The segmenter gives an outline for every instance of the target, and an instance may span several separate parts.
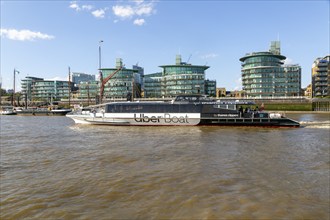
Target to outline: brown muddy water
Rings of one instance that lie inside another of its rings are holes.
[[[1,116],[0,199],[0,219],[330,219],[330,157],[330,114],[288,114],[286,115],[301,122],[302,128],[204,127],[123,127],[75,125],[71,119],[65,117]]]

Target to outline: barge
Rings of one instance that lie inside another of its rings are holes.
[[[72,111],[71,109],[57,109],[39,108],[30,108],[24,109],[19,107],[15,109],[15,113],[19,116],[63,116]]]
[[[166,102],[115,102],[92,106],[80,109],[65,115],[73,120],[78,124],[116,125],[127,126],[195,126],[199,125],[228,126],[255,126],[278,127],[300,127],[299,122],[283,116],[278,113],[270,113],[258,110],[252,111],[247,108],[243,109],[242,106],[246,106],[253,105],[253,102],[235,101],[227,101],[215,100],[199,95],[181,95],[176,97],[174,101]]]

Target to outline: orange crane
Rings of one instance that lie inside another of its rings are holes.
[[[98,104],[102,104],[103,97],[105,85],[113,76],[121,70],[122,70],[123,66],[120,67],[114,72],[108,76],[104,79],[103,80],[103,75],[101,70],[100,73],[100,80],[101,84],[100,91],[100,103]]]

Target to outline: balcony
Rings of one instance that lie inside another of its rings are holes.
[[[318,65],[316,66],[321,67],[326,67],[330,64],[327,62],[323,62],[321,63],[322,62],[318,63]]]
[[[325,81],[326,82],[321,82],[315,83],[315,86],[318,87],[323,87],[321,86],[327,87],[328,85],[329,84]]]
[[[324,67],[316,69],[316,72],[325,72],[325,74],[328,70],[328,68],[325,68]]]
[[[327,77],[316,77],[315,80],[315,82],[327,82]]]

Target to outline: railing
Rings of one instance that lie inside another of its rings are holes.
[[[283,96],[279,97],[225,97],[217,98],[215,99],[228,100],[308,100],[311,98],[304,96],[294,96],[290,97],[286,96],[282,97]]]
[[[317,102],[313,102],[312,105],[312,110],[315,111],[325,111],[329,112],[330,110],[330,101],[315,101]]]
[[[311,99],[311,98],[303,96],[297,96],[293,97],[218,97],[220,98],[211,97],[217,100],[306,100],[306,101]],[[134,98],[134,101],[171,101],[175,99],[175,97],[166,97],[162,98]],[[116,102],[127,101],[127,99],[125,98],[108,98],[103,101],[105,102]],[[79,99],[71,99],[71,101],[83,102],[86,101],[87,103],[87,98],[83,97],[85,98]],[[65,102],[69,100],[67,99],[61,99],[61,101]],[[96,99],[91,97],[91,98],[88,100],[93,101]]]

